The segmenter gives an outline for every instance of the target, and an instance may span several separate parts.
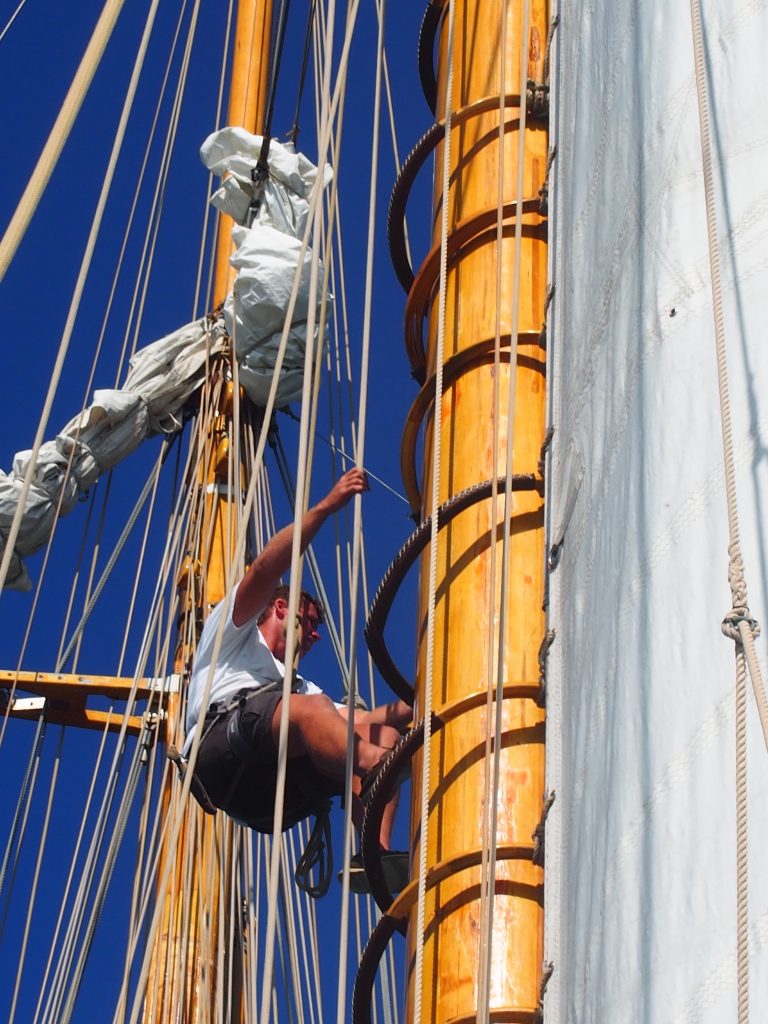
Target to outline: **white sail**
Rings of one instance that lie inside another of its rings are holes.
[[[726,509],[700,137],[689,4],[615,2],[596,6],[562,0],[552,92],[556,96],[552,279],[556,292],[549,329],[553,425],[550,519],[551,542],[564,539],[550,581],[549,621],[557,636],[548,660],[548,778],[558,797],[547,822],[546,957],[556,965],[545,1001],[548,1022],[735,1022],[737,985],[734,691],[734,645],[721,634],[721,621],[730,608]],[[768,122],[765,110],[766,3],[756,0],[722,4],[706,0],[703,13],[741,530],[752,616],[768,623],[768,425],[766,321],[768,317]],[[768,838],[768,759],[751,693],[748,707],[750,992],[753,1019],[763,1019],[768,1001],[768,883],[763,861]]]

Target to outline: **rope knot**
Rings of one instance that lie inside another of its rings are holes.
[[[741,606],[734,606],[731,610],[724,618],[721,627],[723,634],[737,643],[741,644],[741,638],[739,626],[741,622],[746,622],[754,638],[760,637],[760,626],[758,622],[750,616],[749,608],[745,605]]]

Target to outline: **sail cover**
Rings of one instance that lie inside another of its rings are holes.
[[[276,392],[277,408],[301,397],[309,305],[313,300],[318,324],[325,275],[320,261],[317,278],[321,285],[311,297],[312,249],[302,244],[310,211],[310,198],[319,172],[306,157],[275,141],[270,144],[268,178],[256,188],[253,177],[262,147],[262,139],[238,128],[225,128],[206,138],[200,153],[208,169],[225,179],[210,201],[238,222],[232,233],[236,248],[231,261],[237,271],[233,288],[224,302],[223,311],[204,317],[139,350],[133,358],[123,388],[96,391],[92,405],[63,428],[55,439],[40,446],[5,586],[11,589],[30,590],[31,583],[22,559],[44,545],[57,515],[65,515],[98,478],[128,455],[150,434],[175,432],[181,425],[177,414],[188,397],[201,385],[208,358],[224,349],[226,335],[234,339],[240,381],[254,404],[265,405],[271,388],[278,351],[295,277],[299,276],[298,296],[287,339],[287,348]],[[0,557],[13,521],[32,453],[17,452],[10,475],[0,471]],[[323,189],[332,179],[331,167],[324,168]]]
[[[552,86],[554,163],[551,276],[556,292],[550,320],[551,419],[556,429],[550,463],[549,543],[559,546],[550,578],[549,624],[557,633],[548,660],[548,779],[558,796],[547,822],[546,959],[555,962],[544,1009],[549,1024],[618,1021],[722,1022],[736,1020],[736,902],[734,648],[719,626],[731,603],[728,581],[728,539],[700,138],[689,5],[657,0],[590,5],[561,0]],[[764,89],[768,31],[765,2],[704,0],[703,14],[741,531],[752,614],[764,627],[757,651],[764,665],[768,617],[768,359],[768,131]],[[763,1019],[768,1002],[768,761],[751,692],[748,711],[750,997],[755,1019]]]

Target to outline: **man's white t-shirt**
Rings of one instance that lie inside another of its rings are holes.
[[[236,626],[232,618],[236,588],[231,595],[220,602],[211,612],[203,628],[193,663],[188,694],[185,725],[186,735],[182,756],[186,757],[191,749],[196,723],[213,702],[228,703],[240,690],[256,690],[271,683],[283,683],[285,666],[272,654],[257,624],[258,614],[242,626]],[[203,709],[202,703],[208,681],[214,646],[221,619],[226,616],[220,651],[213,674],[209,696]],[[307,694],[316,694],[324,692],[316,684],[297,675],[292,692]]]

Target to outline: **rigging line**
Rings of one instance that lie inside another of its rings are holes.
[[[125,0],[107,0],[55,122],[28,183],[0,243],[0,281],[3,278],[33,216],[65,144],[98,67]]]
[[[209,257],[206,291],[205,308],[210,308],[213,273],[215,268],[215,258],[218,218],[215,211],[210,206],[208,197],[211,195],[214,175],[209,171],[206,188],[201,238],[192,312],[193,320],[205,311],[200,309],[200,294],[206,255]],[[221,127],[224,93],[228,63],[231,29],[234,7],[234,0],[229,0],[227,11],[227,18],[224,36],[224,45],[221,63],[215,120],[215,125],[217,130]],[[210,250],[207,246],[207,231],[212,223],[213,231]]]
[[[96,782],[104,752],[108,730],[106,722],[101,737],[94,768],[90,773],[90,782],[84,810],[80,819],[80,825],[63,893],[60,900],[60,906],[55,928],[49,944],[49,954],[42,980],[39,986],[40,991],[32,1024],[37,1024],[42,1007],[43,999],[52,966],[60,932],[63,924],[65,912],[75,874],[75,870],[81,846],[85,837],[86,823],[95,792]]]
[[[492,958],[497,846],[498,838],[494,825],[497,818],[500,777],[503,688],[505,673],[505,641],[508,613],[508,585],[511,538],[512,492],[516,390],[516,364],[510,361],[507,403],[507,421],[511,426],[507,437],[504,502],[504,521],[501,556],[500,601],[498,635],[498,652],[495,660],[496,680],[494,732],[494,749],[488,821],[490,834],[490,849],[487,866],[486,889],[483,894],[487,904],[486,931],[484,938],[487,983],[485,989],[486,1005],[490,995],[490,968]],[[519,330],[522,250],[522,232],[527,104],[521,100],[519,113],[514,254],[514,263],[512,283],[512,317],[510,340],[517,338]],[[520,51],[520,97],[526,96],[528,73],[527,61],[530,15],[530,0],[523,3]],[[499,147],[503,147],[503,125],[500,125]],[[497,336],[496,347],[499,352],[500,340]]]
[[[361,558],[362,518],[362,495],[358,494],[354,500],[352,570],[349,617],[350,627],[349,661],[350,667],[350,684],[345,795],[342,894],[342,906],[337,1003],[337,1024],[343,1024],[345,1016],[346,982],[348,963],[349,872],[352,837],[352,768],[354,733],[354,705],[357,692],[357,649],[359,630],[354,627],[357,620]],[[380,143],[380,130],[384,31],[386,16],[386,0],[380,0],[378,7],[378,28],[371,154],[371,164],[363,321],[358,414],[357,418],[358,432],[355,454],[356,466],[363,466],[365,456],[372,308],[375,230],[376,226],[376,197],[378,181],[378,155]]]
[[[286,26],[290,7],[290,0],[281,0],[277,26],[275,34],[275,44],[272,65],[270,72],[268,96],[265,115],[263,136],[265,141],[271,138],[272,132],[272,122],[284,47]],[[266,153],[262,150],[266,162]]]
[[[82,978],[86,960],[90,952],[97,925],[100,919],[110,880],[114,871],[118,853],[128,821],[130,810],[141,773],[142,765],[141,756],[142,744],[140,741],[137,745],[128,781],[118,808],[117,817],[108,848],[85,933],[81,941],[80,952],[71,982],[69,992],[59,1020],[61,1024],[68,1024],[72,1014]]]
[[[328,446],[333,452],[337,454],[347,463],[355,464],[355,458],[347,453],[344,449],[339,447],[330,439],[319,433],[316,429],[314,433],[315,438]],[[388,491],[407,505],[409,504],[408,499],[387,483],[380,477],[375,474],[366,466],[362,466],[368,477],[378,483]],[[300,422],[299,417],[288,407],[277,410],[296,422]]]
[[[124,748],[119,742],[108,773],[104,791],[94,824],[90,842],[79,876],[79,880],[67,926],[57,958],[56,968],[42,1021],[59,1024],[61,1004],[64,998],[67,980],[77,948],[76,944],[86,912],[88,894],[97,871],[99,854],[103,844],[117,789],[117,784]]]
[[[152,0],[133,70],[126,94],[111,153],[97,204],[53,370],[46,398],[13,519],[5,541],[5,548],[0,566],[0,596],[4,586],[37,461],[74,327],[87,276],[89,271],[106,204],[110,191],[116,167],[149,41],[159,0]],[[0,278],[2,275],[2,263],[0,259]]]
[[[35,733],[30,750],[30,755],[20,789],[15,813],[9,833],[0,873],[0,896],[3,891],[12,849],[16,846],[16,853],[11,871],[10,889],[0,924],[0,939],[2,939],[17,867],[38,772],[45,727],[45,720],[42,713],[37,720]]]
[[[289,140],[296,147],[299,133],[299,118],[308,65],[313,26],[315,16],[316,0],[311,0],[308,11],[307,25],[301,69],[299,79],[296,104],[292,128],[289,134]]]
[[[153,517],[154,509],[160,477],[159,467],[157,472],[155,473],[147,510],[145,525],[140,549],[136,563],[133,569],[133,584],[129,604],[125,618],[122,646],[116,672],[119,677],[123,674],[123,666],[135,608],[148,542],[150,529],[153,523]]]
[[[296,304],[300,277],[295,274],[275,363],[274,375],[264,412],[264,420],[257,445],[255,464],[261,466],[269,423],[275,403],[276,390],[286,350],[288,335]],[[326,120],[318,145],[318,176],[310,201],[306,228],[298,256],[300,267],[306,251],[315,213],[321,199],[321,184],[328,150],[330,131],[329,124],[338,103],[339,86],[338,81],[330,106],[330,118]],[[141,994],[145,985],[151,957],[152,945],[159,926],[162,907],[158,902],[154,910],[147,935],[147,942],[136,987],[129,1024],[136,1024],[140,1010]],[[183,819],[183,809],[189,797],[191,779],[200,743],[201,731],[197,729],[189,755],[189,766],[180,794],[180,808],[175,815],[169,838],[169,853],[176,848]],[[251,479],[240,519],[237,549],[226,579],[227,589],[231,591],[234,581],[234,565],[242,559],[247,531],[243,528],[251,513],[258,474],[254,474]],[[340,56],[339,77],[345,72],[348,61],[351,32],[347,32]],[[223,621],[215,638],[212,653],[212,668],[215,663],[221,647]],[[160,880],[161,889],[167,886],[172,864],[170,854]],[[207,701],[214,672],[210,671],[203,695],[203,704]],[[269,1008],[268,992],[263,1003],[263,1008]]]
[[[292,543],[291,574],[288,617],[291,622],[298,608],[298,595],[301,570],[300,519],[306,507],[306,492],[308,488],[307,468],[309,456],[310,398],[312,379],[316,301],[311,301],[316,296],[319,257],[320,223],[323,206],[321,192],[315,191],[317,201],[313,213],[313,254],[310,277],[310,295],[302,401],[303,419],[300,432],[297,475],[297,492]],[[332,135],[334,105],[331,101],[331,43],[335,4],[331,3],[327,25],[326,63],[322,91],[321,142],[318,155],[318,190],[323,178],[325,162]],[[283,811],[286,766],[288,720],[290,696],[290,678],[287,671],[283,686],[274,817],[274,831],[278,834]],[[269,981],[273,973],[276,914],[274,902],[270,901],[268,912],[263,986],[260,1015],[260,1024],[267,1024]],[[336,107],[344,95],[349,50],[358,8],[356,1],[348,12],[346,31],[333,96]],[[271,892],[275,891],[279,868],[277,848],[273,845],[269,873]],[[291,666],[295,647],[295,631],[288,631],[285,664]],[[350,755],[353,732],[348,730],[348,760]],[[354,673],[350,693],[354,698]],[[355,717],[350,712],[348,719],[351,726]]]
[[[20,0],[20,2],[12,14],[4,27],[0,33],[0,43],[11,27],[24,6],[25,6],[26,0]]]
[[[87,603],[79,621],[61,657],[57,659],[56,672],[62,671],[76,645],[78,644],[92,612],[130,535],[133,528],[149,495],[157,485],[157,478],[170,448],[169,442],[165,441],[152,471],[146,481],[129,517],[94,590]]]
[[[147,236],[151,235],[148,251],[146,247],[141,257],[147,256],[144,271],[144,280],[137,312],[131,351],[131,357],[137,347],[152,270],[157,242],[164,206],[167,185],[188,77],[192,48],[195,37],[200,7],[200,0],[195,0],[190,20],[174,102],[161,160],[161,170],[157,181]],[[118,376],[122,369],[121,365],[118,370]],[[121,353],[121,362],[125,353]]]
[[[723,310],[714,180],[709,120],[709,106],[700,0],[690,0],[696,87],[698,107],[712,296],[729,533],[729,562],[728,573],[733,606],[723,622],[723,631],[735,641],[737,741],[736,745],[737,863],[737,1017],[739,1024],[749,1021],[749,955],[748,860],[746,792],[747,750],[746,745],[745,662],[749,669],[765,743],[768,747],[768,707],[762,678],[754,647],[754,639],[759,627],[750,617],[741,546],[730,406],[728,371]]]
[[[96,365],[99,358],[110,317],[138,204],[142,186],[159,118],[162,103],[165,93],[187,2],[183,0],[169,54],[145,148],[142,162],[137,179],[131,206],[124,230],[120,250],[95,349],[92,372],[84,392],[83,407],[85,406],[92,384]],[[123,341],[123,353],[127,342]]]
[[[498,128],[496,252],[495,299],[494,368],[492,390],[492,450],[495,467],[492,479],[489,524],[492,539],[489,550],[488,608],[494,609],[496,604],[497,555],[496,532],[498,480],[500,394],[499,384],[501,361],[501,320],[503,245],[504,161],[505,152],[504,133],[506,118],[506,61],[507,3],[501,0],[498,59],[499,63],[499,124]],[[491,963],[489,940],[492,930],[492,902],[495,885],[489,867],[491,836],[496,815],[491,813],[492,763],[500,742],[500,736],[495,728],[486,732],[483,787],[484,797],[482,826],[481,895],[480,907],[481,921],[479,936],[479,979],[477,1009],[477,1024],[483,1024],[488,1015]],[[493,697],[496,672],[494,633],[492,628],[489,632],[486,656],[487,680],[486,722],[490,722],[494,717]],[[514,373],[514,363],[510,361],[510,373]],[[525,63],[524,44],[521,59]]]
[[[145,867],[145,861],[148,857],[148,827],[156,770],[160,756],[158,752],[159,728],[155,732],[155,745],[148,759],[149,763],[136,839],[136,865],[134,871],[127,935],[129,942],[136,929],[136,917],[139,905],[142,880]],[[123,990],[127,983],[126,977],[129,969],[129,961],[126,954],[123,967],[123,977],[117,1003],[116,1016],[124,1015],[125,1005]],[[161,764],[168,762],[163,757]]]
[[[329,603],[328,596],[313,549],[310,543],[305,552],[314,586],[326,613],[326,623],[330,639],[342,677],[345,694],[348,693],[350,683],[348,670],[345,663],[337,626]],[[285,452],[280,435],[276,432],[276,444],[274,450],[279,471],[288,499],[295,506],[296,491],[289,469]]]
[[[443,365],[446,324],[451,144],[452,96],[454,68],[454,37],[455,7],[454,0],[448,0],[447,56],[448,64],[445,89],[445,132],[443,146],[439,296],[435,365],[435,395],[433,409],[432,477],[432,502],[428,589],[428,611],[424,697],[424,706],[421,712],[424,722],[421,792],[416,947],[414,1006],[414,1024],[421,1024],[424,959],[429,806],[435,631],[437,573],[438,515],[440,504],[440,470],[442,427]]]
[[[13,1024],[17,1005],[22,974],[24,967],[32,916],[35,906],[41,868],[47,840],[54,795],[56,790],[62,748],[65,730],[62,725],[59,730],[59,740],[54,759],[54,766],[51,779],[45,813],[40,836],[37,857],[29,896],[21,947],[18,957],[18,963],[12,1000],[7,1024]]]
[[[390,129],[396,176],[399,177],[401,170],[401,165],[397,140],[396,121],[390,83],[389,64],[385,47],[383,62],[385,94],[386,95]],[[407,223],[407,215],[404,210],[403,217],[403,232],[405,249],[409,265],[413,266]],[[378,10],[382,0],[376,0]]]
[[[728,370],[723,309],[714,179],[709,120],[709,103],[700,4],[699,0],[690,0],[696,85],[698,104],[708,241],[720,407],[729,531],[729,577],[733,606],[725,621],[731,626],[725,633],[743,646],[755,695],[765,744],[768,749],[768,703],[754,644],[757,625],[750,619],[741,545],[730,405]]]

